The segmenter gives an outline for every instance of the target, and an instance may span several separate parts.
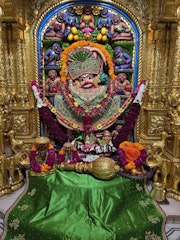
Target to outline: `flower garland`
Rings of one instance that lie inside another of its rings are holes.
[[[142,164],[145,160],[147,158],[147,154],[146,150],[143,145],[142,145],[138,143],[134,143],[126,141],[120,143],[118,149],[118,151],[119,161],[124,168],[125,170],[129,170],[134,169],[142,165]]]
[[[110,83],[107,89],[105,94],[100,102],[101,103],[99,103],[89,111],[83,107],[77,102],[74,100],[73,96],[72,96],[67,84],[63,87],[62,94],[66,103],[75,114],[80,116],[83,117],[89,117],[93,118],[97,116],[97,115],[100,116],[106,111],[107,107],[111,104],[114,94],[110,92],[110,87],[111,89]]]
[[[136,123],[136,121],[140,112],[140,105],[136,103],[132,103],[132,104],[129,110],[128,115],[125,119],[125,121],[122,127],[119,132],[116,136],[112,141],[114,146],[117,148],[118,148],[119,144],[127,139],[128,135],[130,135],[130,134],[134,128]]]
[[[97,43],[92,42],[90,41],[82,40],[77,42],[76,42],[72,44],[64,50],[61,56],[61,59],[62,65],[60,73],[61,77],[61,81],[64,82],[67,80],[66,77],[66,73],[68,58],[68,54],[73,51],[77,48],[80,47],[84,47],[88,46],[91,47],[95,47],[101,50],[104,55],[105,55],[107,63],[109,67],[109,75],[113,80],[116,79],[117,76],[114,73],[114,69],[113,62],[111,56],[105,48],[101,45]]]
[[[142,100],[144,93],[146,89],[147,84],[146,80],[142,80],[137,87],[135,91],[132,95],[134,98],[133,102],[129,110],[128,115],[125,119],[125,122],[119,132],[113,140],[113,144],[117,149],[119,145],[119,144],[127,139],[127,137],[133,130],[135,126],[138,116],[140,112],[140,105],[142,104]]]
[[[117,119],[127,108],[131,103],[133,99],[130,96],[119,109],[116,113],[115,113],[108,119],[103,120],[102,122],[95,125],[92,124],[92,120],[91,117],[88,116],[83,118],[83,122],[78,124],[74,123],[68,119],[58,111],[56,109],[48,100],[49,99],[44,98],[44,100],[46,104],[49,108],[52,113],[56,115],[56,117],[58,120],[59,121],[66,124],[67,125],[72,129],[76,130],[85,131],[88,135],[88,133],[97,131],[105,129],[108,126],[112,125]],[[50,124],[51,127],[51,123],[47,123]],[[42,111],[44,108],[43,106]],[[39,111],[41,112],[40,108]],[[101,111],[101,109],[98,110]],[[46,110],[47,112],[47,109]],[[43,111],[42,112],[43,114]]]
[[[29,155],[30,161],[30,165],[31,169],[35,172],[45,172],[51,169],[55,162],[55,152],[53,146],[50,144],[48,144],[48,155],[47,159],[46,164],[38,164],[36,161],[37,145],[37,144],[33,146]]]
[[[59,126],[58,122],[55,120],[52,114],[55,111],[51,110],[51,112],[48,106],[46,106],[44,107],[38,108],[40,116],[41,121],[47,126],[48,132],[51,138],[52,138],[57,142],[63,145],[64,143],[68,141],[68,137],[65,132],[64,130],[63,132],[63,127],[61,126]]]
[[[58,152],[57,159],[57,163],[59,164],[63,162],[64,162],[65,158],[64,156],[65,154],[65,149],[62,147],[60,151]],[[78,162],[79,160],[79,158],[77,150],[74,146],[72,149],[72,161],[69,163],[73,164]]]
[[[111,102],[114,95],[112,91],[111,92],[112,86],[111,81],[116,79],[117,77],[114,73],[114,69],[113,62],[111,56],[108,52],[102,45],[89,41],[81,40],[83,41],[76,42],[72,44],[64,50],[61,56],[62,66],[60,73],[61,77],[61,81],[66,84],[61,84],[62,91],[61,91],[65,101],[72,111],[76,114],[81,116],[82,117],[89,117],[93,118],[99,115],[99,116],[103,114]],[[111,79],[105,94],[103,98],[99,104],[98,104],[89,111],[81,106],[78,102],[75,101],[68,87],[66,80],[66,74],[68,58],[68,54],[76,49],[76,48],[81,47],[85,47],[87,46],[100,49],[106,58],[107,63],[109,68],[109,75]]]

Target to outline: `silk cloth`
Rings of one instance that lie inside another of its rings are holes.
[[[27,184],[27,189],[25,193],[9,213],[7,221],[7,225],[6,240],[20,240],[85,240],[131,240],[158,239],[156,240],[166,239],[163,233],[164,227],[163,213],[159,211],[156,205],[148,196],[144,188],[144,181],[125,178],[118,175],[113,180],[104,181],[96,179],[92,176],[73,172],[62,172],[57,169],[54,173],[46,176],[28,176],[29,181]]]

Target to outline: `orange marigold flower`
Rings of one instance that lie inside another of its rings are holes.
[[[146,148],[142,145],[136,142],[135,144],[134,142],[134,146],[141,151],[142,150]]]
[[[133,162],[129,162],[129,163],[125,165],[125,169],[128,170],[136,168],[135,167],[135,163]]]
[[[31,150],[32,151],[37,151],[37,147],[38,146],[34,145]]]
[[[64,155],[65,153],[65,151],[62,147],[61,150],[59,152],[60,155]]]

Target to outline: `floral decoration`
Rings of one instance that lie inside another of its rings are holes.
[[[43,123],[45,123],[47,127],[49,135],[57,142],[58,142],[63,145],[67,140],[68,142],[68,138],[65,132],[64,132],[62,127],[60,127],[58,123],[54,118],[52,113],[54,113],[57,111],[49,111],[51,110],[47,107],[42,107],[38,109],[39,111],[40,117]]]
[[[57,163],[59,164],[63,162],[64,162],[65,158],[64,157],[65,153],[65,149],[62,147],[58,153],[57,158]],[[72,161],[69,163],[73,164],[78,162],[79,158],[77,150],[75,147],[72,147]]]
[[[105,94],[104,95],[101,101],[94,107],[89,111],[76,102],[71,94],[70,90],[67,83],[65,83],[62,90],[62,94],[67,105],[70,107],[71,111],[78,115],[82,117],[89,117],[94,118],[94,117],[103,115],[107,108],[111,103],[114,96],[114,94],[110,92],[110,84],[109,84]]]
[[[64,50],[61,56],[62,66],[60,73],[61,77],[61,81],[64,82],[67,80],[66,73],[68,58],[68,54],[74,50],[79,47],[83,47],[87,46],[99,48],[102,51],[106,58],[107,63],[109,68],[109,75],[111,78],[112,79],[116,79],[117,76],[114,73],[114,69],[113,62],[111,56],[105,48],[100,44],[89,41],[83,40],[81,41],[79,41],[72,44]]]
[[[30,154],[29,153],[30,163],[31,168],[34,172],[38,172],[47,171],[51,169],[55,162],[55,154],[54,147],[50,144],[48,144],[48,155],[47,159],[46,164],[38,164],[36,161],[37,148],[37,144],[35,144],[32,148]]]
[[[140,112],[140,105],[136,103],[132,103],[132,104],[129,109],[128,115],[125,119],[125,121],[122,127],[117,135],[113,140],[113,145],[117,148],[118,148],[120,143],[126,140],[127,138],[130,134],[134,128],[136,123],[136,121]]]
[[[118,152],[119,160],[120,164],[123,166],[125,170],[129,170],[134,169],[142,165],[142,164],[145,160],[147,156],[147,154],[146,150],[144,146],[136,142],[135,143],[127,141],[123,141],[123,142],[119,144]]]

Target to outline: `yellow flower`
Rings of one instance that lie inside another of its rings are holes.
[[[56,113],[56,109],[54,108],[52,108],[51,111],[52,113]]]
[[[73,124],[73,129],[77,129],[77,124]]]
[[[78,103],[76,102],[74,102],[74,106],[77,107],[78,107]]]
[[[105,93],[104,98],[107,98],[108,95],[106,94]]]
[[[99,103],[96,107],[96,108],[100,108],[101,106]]]
[[[99,130],[102,129],[102,125],[100,124],[98,125],[97,126],[98,131]]]
[[[122,113],[123,111],[123,109],[121,107],[119,110],[119,113]]]
[[[72,98],[72,95],[70,94],[67,95],[71,98]]]

